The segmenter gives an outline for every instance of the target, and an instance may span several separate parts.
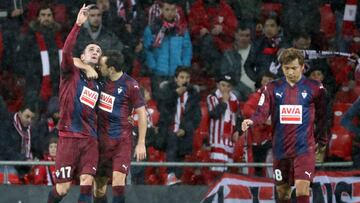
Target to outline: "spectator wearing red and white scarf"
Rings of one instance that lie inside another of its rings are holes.
[[[194,132],[200,124],[201,117],[200,100],[200,96],[197,88],[190,84],[190,77],[191,77],[189,68],[182,67],[178,67],[172,80],[164,82],[160,86],[158,101],[158,106],[160,113],[160,117],[158,123],[159,133],[156,137],[158,144],[160,140],[166,152],[166,157],[168,162],[179,162],[184,161],[185,155],[191,154],[192,150]],[[175,184],[181,176],[182,169],[174,167],[169,167],[168,170],[167,185]]]
[[[22,69],[22,73],[25,77],[27,91],[36,91],[43,101],[47,101],[53,95],[58,95],[58,90],[60,74],[60,67],[63,43],[63,38],[60,24],[54,21],[54,14],[52,10],[48,5],[45,5],[39,9],[37,19],[30,23],[30,29],[23,41],[21,41],[18,55],[19,63],[18,67]]]
[[[157,94],[158,86],[162,81],[170,79],[175,73],[176,68],[179,66],[183,66],[190,67],[192,55],[192,46],[189,32],[186,25],[177,16],[177,4],[172,0],[164,0],[161,7],[162,13],[160,17],[155,20],[152,24],[147,26],[144,32],[144,47],[146,58],[146,65],[153,74],[152,81],[153,98],[157,99]]]
[[[32,160],[36,157],[39,157],[41,152],[36,148],[38,141],[33,133],[32,128],[32,124],[36,116],[38,111],[38,107],[37,102],[31,101],[28,97],[28,99],[19,111],[14,114],[12,114],[6,119],[2,120],[2,126],[6,128],[5,133],[0,133],[0,149],[0,160],[19,160],[23,161],[28,160]],[[17,169],[19,175],[21,176],[30,171],[30,167],[26,166],[20,166],[15,168]]]

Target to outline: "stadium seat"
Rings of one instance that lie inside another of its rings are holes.
[[[209,131],[209,116],[206,102],[202,101],[201,104],[201,110],[202,118],[199,126],[195,133],[193,144],[194,151],[196,151],[200,149],[203,143],[204,139],[207,139]]]
[[[348,61],[346,57],[332,57],[328,60],[330,61],[329,65],[330,63],[331,70],[333,74],[335,77],[336,83],[339,85],[347,84],[349,81],[349,74],[352,73],[352,69],[351,65],[348,64]]]
[[[147,89],[150,93],[152,96],[151,92],[152,94],[151,85],[151,79],[148,77],[137,77],[133,79],[136,79],[141,86]]]
[[[352,103],[357,99],[358,95],[355,91],[355,89],[353,88],[351,88],[346,85],[344,86],[342,86],[338,92],[336,94],[335,99],[335,103]]]
[[[148,110],[151,115],[151,119],[152,121],[154,126],[156,126],[159,120],[160,114],[160,113],[157,108],[157,104],[155,100],[149,100],[147,104]]]
[[[332,135],[330,140],[328,153],[328,157],[335,157],[340,158],[347,161],[350,161],[352,157],[352,142],[353,136],[344,128],[340,126],[334,126],[331,131]]]
[[[131,74],[131,75],[133,78],[137,78],[140,77],[141,71],[141,64],[138,59],[136,59],[134,60],[132,66],[133,64],[133,68]]]
[[[351,105],[351,103],[334,103],[333,108],[333,112],[334,120],[333,124],[336,125],[340,125],[340,122],[344,113],[348,110]]]
[[[273,15],[276,14],[276,16],[279,16],[281,12],[282,7],[281,3],[263,3],[261,6],[261,15],[263,19],[269,18],[268,17]]]
[[[320,23],[320,30],[324,33],[326,38],[331,38],[335,36],[336,32],[336,23],[335,25],[336,19],[335,15],[333,12],[331,8],[330,4],[324,4],[324,6],[320,7],[321,22]]]

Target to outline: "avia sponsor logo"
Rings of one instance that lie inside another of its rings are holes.
[[[280,123],[283,124],[302,124],[302,106],[300,105],[280,105]]]
[[[80,102],[92,108],[94,108],[98,99],[99,93],[95,91],[90,89],[90,88],[84,86],[82,92],[80,96]]]
[[[99,108],[107,112],[112,113],[115,99],[115,97],[111,95],[107,94],[103,92],[101,92],[100,97],[100,99]]]

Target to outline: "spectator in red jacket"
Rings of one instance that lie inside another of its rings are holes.
[[[38,185],[54,185],[55,175],[55,167],[54,165],[50,166],[46,166],[42,165],[43,166],[35,166],[34,171],[34,177],[33,184]],[[48,153],[47,152],[44,156],[44,160],[42,161],[55,161],[56,155],[58,137],[54,137],[49,140]]]
[[[227,4],[225,0],[197,0],[191,8],[189,16],[189,22],[191,34],[194,41],[194,46],[197,46],[201,59],[202,59],[207,70],[207,72],[213,73],[214,69],[217,65],[216,61],[220,61],[223,52],[231,48],[233,44],[234,38],[234,34],[238,23],[235,15],[231,7]]]
[[[265,162],[266,158],[267,152],[271,147],[271,124],[270,119],[266,123],[259,125],[249,129],[248,132],[247,140],[245,140],[249,146],[248,150],[252,151],[247,153],[250,154],[248,161],[251,162]],[[256,110],[261,94],[261,88],[265,86],[269,82],[275,79],[275,75],[269,72],[266,72],[260,76],[255,85],[258,90],[250,95],[244,106],[242,110],[244,117],[247,118],[251,116]],[[255,167],[255,175],[260,176],[264,176],[264,168],[260,167]],[[249,160],[251,156],[253,160]]]

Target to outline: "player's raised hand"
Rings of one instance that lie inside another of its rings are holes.
[[[253,121],[249,119],[245,119],[242,123],[242,127],[241,125],[242,129],[242,131],[246,132],[245,131],[252,125],[253,125]]]
[[[145,144],[138,143],[135,148],[135,151],[134,156],[138,162],[139,161],[144,160],[146,157],[146,149]]]
[[[82,7],[79,11],[76,21],[76,23],[78,26],[82,26],[83,22],[84,24],[88,17],[88,13],[90,12],[88,12],[90,7],[93,6],[92,4],[87,6],[86,7],[84,3]]]

